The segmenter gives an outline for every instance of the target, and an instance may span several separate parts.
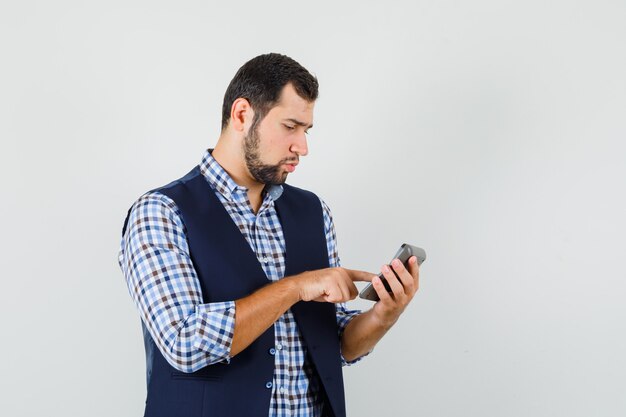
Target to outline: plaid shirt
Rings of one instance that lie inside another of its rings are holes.
[[[191,372],[218,362],[229,362],[235,321],[235,301],[204,303],[198,278],[190,258],[186,232],[179,209],[173,201],[159,192],[149,192],[140,197],[132,207],[127,231],[122,239],[118,262],[126,278],[129,291],[148,330],[162,354],[173,367],[184,372]],[[200,165],[200,170],[256,255],[269,281],[275,282],[285,276],[285,240],[273,202],[282,194],[282,186],[270,186],[265,193],[261,207],[256,215],[252,211],[245,187],[238,185],[206,150]],[[289,309],[274,323],[275,335],[275,346],[271,351],[275,356],[274,380],[267,385],[272,391],[268,416],[321,416],[319,383],[307,356],[307,352],[292,313]],[[328,206],[322,201],[325,231],[330,267],[339,266],[334,225]],[[359,314],[359,310],[348,310],[343,304],[336,304],[336,317],[340,336],[352,318]],[[342,357],[342,365],[351,364],[360,359],[348,362]]]

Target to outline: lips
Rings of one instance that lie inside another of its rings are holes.
[[[295,171],[297,163],[295,164],[285,164],[286,170],[291,173]]]

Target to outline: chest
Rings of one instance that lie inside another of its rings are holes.
[[[230,200],[218,195],[219,199],[232,221],[236,226],[261,266],[266,276],[269,281],[276,281],[283,277],[285,272],[285,253],[286,249],[285,238],[278,214],[273,203],[269,198],[265,200],[255,215],[247,201]]]

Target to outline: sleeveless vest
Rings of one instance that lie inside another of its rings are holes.
[[[144,326],[144,339],[147,367],[147,395],[145,417],[252,417],[268,415],[271,391],[267,386],[273,379],[275,357],[269,352],[274,346],[274,325],[228,363],[221,363],[210,365],[193,373],[179,372],[165,360]],[[180,209],[186,229],[191,259],[198,276],[205,303],[234,300],[244,297],[269,283],[258,259],[197,166],[184,177],[156,190],[172,199]],[[299,302],[291,308],[311,361],[319,377],[321,397],[324,401],[324,415],[336,417],[345,417],[345,401],[340,356],[340,342],[337,330],[335,307],[332,303]],[[285,277],[329,266],[321,203],[313,193],[284,184],[282,195],[274,202],[283,230],[286,246]],[[124,226],[123,233],[129,221],[127,217]]]

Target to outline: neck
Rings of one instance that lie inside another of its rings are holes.
[[[248,195],[254,209],[256,204],[254,202],[261,202],[261,194],[265,186],[265,184],[259,182],[252,176],[247,168],[244,155],[239,141],[234,138],[225,137],[223,133],[220,137],[212,153],[212,156],[237,184],[248,189]]]

